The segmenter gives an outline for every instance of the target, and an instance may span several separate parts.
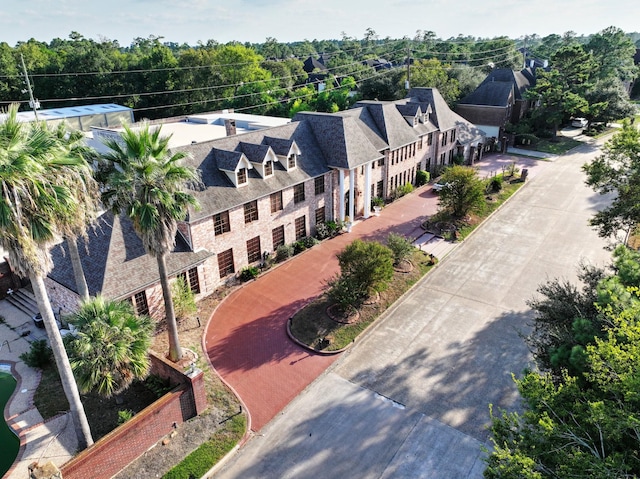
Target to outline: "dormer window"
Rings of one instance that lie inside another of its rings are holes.
[[[266,161],[264,165],[264,176],[267,177],[274,175],[273,174],[273,161],[269,160],[270,161]]]
[[[237,172],[237,186],[242,185],[247,183],[247,169],[245,168],[239,168]]]
[[[295,153],[291,153],[288,157],[287,164],[287,168],[288,170],[296,168],[296,155]]]
[[[418,116],[415,116],[413,122],[413,126],[417,126],[419,122]]]

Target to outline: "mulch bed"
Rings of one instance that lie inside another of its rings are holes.
[[[350,308],[345,311],[341,310],[338,304],[332,304],[326,308],[326,312],[330,319],[336,322],[343,324],[352,324],[357,322],[360,318],[360,314],[358,310],[354,308]]]
[[[408,260],[404,259],[399,262],[399,263],[394,265],[394,271],[402,273],[409,273],[414,270],[414,265]]]

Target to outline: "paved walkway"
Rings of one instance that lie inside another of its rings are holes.
[[[0,340],[2,344],[0,351],[0,365],[9,365],[12,373],[18,381],[17,387],[4,412],[5,418],[10,426],[19,433],[22,445],[18,455],[18,459],[5,479],[22,479],[28,476],[27,467],[33,462],[46,463],[50,461],[59,466],[71,459],[77,449],[77,441],[73,425],[68,414],[55,417],[45,422],[33,403],[33,396],[40,380],[40,374],[38,370],[29,367],[18,357],[29,350],[31,341],[46,338],[45,330],[35,327],[30,317],[4,300],[0,303],[0,314],[6,321],[0,325]]]
[[[338,357],[314,354],[292,343],[286,335],[286,322],[295,312],[323,292],[323,282],[339,271],[336,254],[355,239],[384,240],[390,232],[400,233],[413,240],[425,250],[441,257],[451,250],[451,243],[445,244],[426,235],[419,225],[437,211],[437,197],[429,185],[385,207],[379,216],[358,222],[350,232],[324,242],[236,291],[223,301],[213,315],[205,333],[205,347],[214,368],[235,390],[245,404],[251,416],[251,430],[258,432]],[[515,161],[521,167],[530,167],[530,179],[548,163],[499,154],[489,156],[476,166],[482,171],[501,171],[502,165]]]

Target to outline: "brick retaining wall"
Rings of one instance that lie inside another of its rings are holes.
[[[152,354],[152,373],[171,380],[172,384],[177,384],[174,389],[136,415],[131,419],[102,438],[89,448],[80,453],[62,467],[62,471],[64,479],[109,479],[150,448],[173,430],[174,423],[178,425],[202,412],[207,406],[203,372],[198,371],[188,377],[164,359]]]

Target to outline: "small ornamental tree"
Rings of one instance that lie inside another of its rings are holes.
[[[392,251],[394,259],[394,265],[397,265],[404,260],[406,260],[411,254],[414,248],[413,244],[405,237],[403,235],[392,233],[390,233],[387,238],[387,247]]]
[[[366,295],[385,290],[393,276],[393,253],[389,248],[377,242],[369,242],[356,239],[337,255],[341,271],[341,277],[352,283],[354,288]]]
[[[477,173],[473,168],[465,166],[455,165],[446,169],[442,175],[440,182],[446,185],[439,193],[439,208],[449,210],[455,218],[462,218],[470,212],[481,207],[484,203],[484,193],[485,187],[483,181],[479,178]]]

